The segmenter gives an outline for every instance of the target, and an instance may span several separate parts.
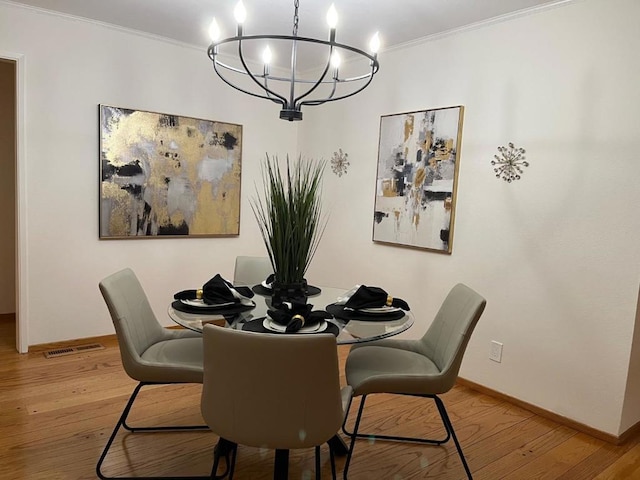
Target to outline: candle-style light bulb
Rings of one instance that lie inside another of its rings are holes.
[[[264,50],[262,55],[263,63],[267,66],[271,63],[272,59],[272,52],[269,46],[267,45]]]
[[[333,3],[332,3],[327,13],[326,19],[327,23],[330,28],[331,29],[335,29],[337,25],[338,21],[338,16],[337,12]]]
[[[340,55],[338,51],[334,51],[331,57],[331,65],[334,69],[338,69],[341,63],[341,59]]]
[[[243,0],[240,0],[237,4],[234,10],[234,15],[236,22],[240,25],[241,25],[245,22],[247,14],[246,10],[242,1]]]
[[[265,83],[268,76],[270,73],[270,64],[272,60],[272,52],[269,46],[267,45],[264,50],[262,56],[263,64],[264,62],[263,68],[263,72],[265,79]]]
[[[212,42],[216,42],[220,37],[221,36],[221,32],[217,22],[215,18],[213,18],[209,27],[208,32],[210,38]]]
[[[330,59],[330,63],[333,68],[333,78],[336,82],[338,80],[338,76],[339,68],[341,61],[340,55],[336,49],[332,54]]]
[[[267,45],[264,50],[262,56],[263,64],[264,62],[263,69],[263,73],[265,80],[265,86],[266,84],[266,80],[268,77],[270,73],[270,64],[272,60],[272,52],[269,46]]]
[[[372,37],[369,44],[370,51],[375,54],[377,53],[380,47],[380,43],[379,32],[376,32]]]

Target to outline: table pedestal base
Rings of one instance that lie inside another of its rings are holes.
[[[219,480],[227,478],[230,472],[232,472],[234,467],[237,446],[238,445],[221,437],[214,449],[214,457],[219,458],[214,463],[214,470],[212,470],[212,478]],[[274,480],[288,480],[289,450],[283,449],[278,449],[275,451],[274,472]],[[348,454],[348,447],[339,435],[337,434],[327,442],[329,446],[333,451],[335,455],[342,456]],[[226,470],[218,476],[217,471],[219,468],[219,459],[224,459],[226,466]]]

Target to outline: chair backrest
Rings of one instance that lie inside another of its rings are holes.
[[[243,445],[276,449],[289,449],[310,447],[324,443],[337,433],[343,419],[343,412],[340,391],[336,338],[329,334],[264,334],[206,325],[204,329],[204,378],[201,405],[202,416],[213,432],[230,441]]]
[[[99,287],[109,310],[117,335],[124,368],[128,375],[139,380],[138,371],[141,360],[140,355],[151,345],[163,339],[164,335],[164,330],[157,320],[152,310],[145,293],[135,274],[131,269],[127,268],[108,276],[99,283]]]
[[[260,283],[266,279],[269,275],[273,273],[273,269],[268,257],[242,256],[236,256],[233,284],[237,286],[252,286]]]
[[[448,294],[435,317],[433,322],[421,340],[425,353],[437,366],[441,370],[443,391],[449,390],[455,383],[466,347],[473,331],[486,306],[486,300],[472,289],[463,284],[456,284]]]

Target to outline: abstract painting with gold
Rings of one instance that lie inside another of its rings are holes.
[[[458,169],[464,106],[442,108],[381,116],[378,156],[376,192],[373,225],[373,241],[432,250],[450,254],[452,250],[453,231]]]
[[[100,105],[100,205],[99,236],[103,239],[230,236],[239,234],[242,145],[242,125]]]

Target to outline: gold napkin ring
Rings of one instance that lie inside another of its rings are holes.
[[[292,319],[293,320],[299,319],[301,322],[301,327],[304,326],[305,322],[305,318],[301,315],[299,314],[297,314],[293,316]]]
[[[386,306],[392,306],[393,298],[392,296],[388,295],[387,298],[386,302]]]
[[[196,292],[196,299],[202,299],[203,297],[203,289],[197,289]]]

